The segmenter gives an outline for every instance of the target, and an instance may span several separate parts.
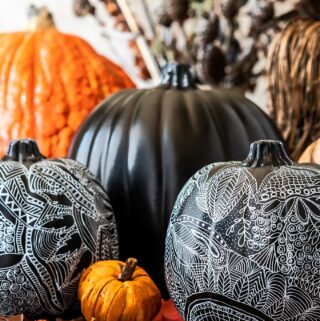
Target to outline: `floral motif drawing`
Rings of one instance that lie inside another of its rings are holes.
[[[4,316],[15,315],[22,312],[28,316],[35,316],[45,313],[53,315],[58,315],[65,311],[73,302],[76,296],[77,287],[80,275],[84,268],[99,259],[118,258],[118,240],[115,219],[107,196],[91,174],[76,161],[59,159],[39,162],[27,167],[21,163],[10,161],[0,162],[0,315]]]
[[[202,169],[191,178],[180,193],[172,214],[167,234],[165,261],[166,280],[168,288],[180,312],[188,321],[229,320],[314,321],[319,320],[320,312],[320,168],[294,165],[282,166],[267,169],[259,168],[253,169],[237,163],[213,164]]]

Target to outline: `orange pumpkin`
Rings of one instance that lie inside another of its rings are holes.
[[[301,156],[299,160],[299,163],[315,163],[320,164],[320,138],[319,138],[308,146],[305,150]]]
[[[137,267],[137,260],[131,258],[124,262],[112,260],[106,261],[98,261],[85,270],[81,276],[78,290],[78,294],[81,304],[81,309],[86,321],[92,321],[93,319],[97,321],[150,321],[156,316],[160,309],[161,305],[161,295],[159,290],[155,284],[149,276],[141,267]]]
[[[43,9],[40,22],[36,24],[37,30],[29,32],[21,32],[5,34],[0,34],[0,112],[1,116],[0,135],[0,156],[4,153],[6,147],[11,139],[28,138],[36,139],[39,144],[40,148],[47,157],[65,157],[71,138],[81,122],[99,101],[120,89],[135,86],[123,70],[106,58],[96,53],[87,42],[76,36],[62,33],[54,28],[53,20],[42,18],[46,14]],[[47,18],[51,17],[47,10]]]

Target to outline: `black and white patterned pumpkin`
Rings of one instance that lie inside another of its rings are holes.
[[[164,298],[168,296],[164,278],[164,245],[169,218],[176,199],[180,190],[194,172],[206,164],[218,161],[241,160],[245,157],[251,142],[260,139],[281,139],[278,131],[263,111],[254,104],[234,91],[218,89],[204,90],[198,88],[189,70],[189,65],[171,64],[164,69],[161,84],[156,88],[120,91],[103,102],[84,122],[75,137],[69,153],[70,157],[87,166],[99,179],[108,192],[117,220],[120,243],[120,257],[123,261],[130,256],[136,257],[152,278],[159,288]]]
[[[167,285],[177,307],[187,321],[225,320],[242,321],[278,321],[319,320],[320,312],[320,169],[318,165],[292,163],[280,142],[270,141],[259,141],[252,144],[248,158],[242,162],[216,163],[203,168],[192,177],[182,190],[177,200],[171,217],[166,240],[165,268]]]
[[[0,163],[0,315],[8,316],[23,313],[30,318],[61,314],[73,306],[80,274],[84,268],[99,259],[118,258],[118,244],[117,231],[114,216],[106,194],[87,169],[73,160],[63,159],[44,160],[35,142],[31,140],[12,141],[7,153]]]

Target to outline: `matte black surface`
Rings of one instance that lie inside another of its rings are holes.
[[[69,151],[69,156],[87,166],[100,180],[108,192],[117,220],[120,238],[120,255],[123,260],[129,257],[136,257],[161,289],[163,296],[167,295],[163,273],[164,244],[167,226],[171,211],[178,193],[187,180],[197,170],[208,163],[233,160],[243,160],[246,156],[250,143],[258,139],[279,139],[280,135],[267,116],[254,104],[240,95],[230,91],[195,89],[188,75],[176,77],[170,75],[162,87],[144,90],[124,90],[112,96],[101,104],[85,121],[78,132]],[[190,84],[190,88],[178,89],[177,79]],[[174,79],[173,89],[168,79]]]

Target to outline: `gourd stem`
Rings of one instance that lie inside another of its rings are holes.
[[[39,8],[33,5],[32,4],[29,8],[28,13],[29,20],[28,27],[28,31],[32,31],[55,28],[55,23],[52,15],[48,8],[44,6],[45,7],[39,7]]]
[[[190,71],[190,66],[185,64],[176,64],[172,63],[174,64],[169,64],[166,66],[164,68],[161,75],[161,85],[159,86],[164,87],[170,89],[170,88],[179,89],[197,88],[197,87]]]
[[[283,145],[281,141],[267,140],[260,140],[251,144],[249,154],[248,156],[242,163],[244,166],[254,168],[259,167],[270,166],[277,167],[285,165],[292,165],[293,163],[287,154]]]
[[[25,163],[34,163],[42,160],[46,158],[40,153],[37,143],[34,140],[30,139],[22,139],[20,140],[12,140],[10,143],[6,153],[2,158],[1,160],[4,161],[15,161]]]
[[[128,281],[132,279],[132,276],[136,268],[138,260],[134,258],[128,258],[125,263],[120,274],[119,273],[118,279],[123,282]]]

